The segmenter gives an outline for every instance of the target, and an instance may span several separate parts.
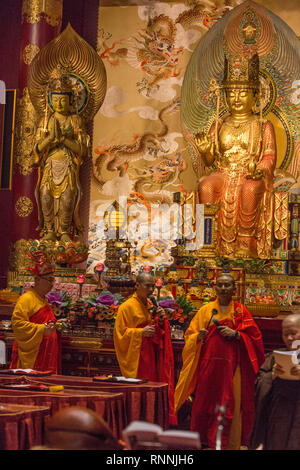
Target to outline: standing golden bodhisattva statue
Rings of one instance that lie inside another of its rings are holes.
[[[274,130],[271,122],[262,119],[262,113],[256,113],[256,104],[259,97],[259,59],[257,53],[249,58],[239,55],[229,57],[225,59],[225,71],[222,86],[224,90],[229,114],[215,121],[206,136],[202,133],[196,135],[195,142],[206,166],[214,165],[215,169],[211,174],[200,179],[198,190],[200,203],[219,203],[218,220],[218,250],[223,255],[238,257],[264,257],[271,253],[270,230],[266,221],[272,211],[273,178],[276,162],[276,146]]]
[[[75,97],[70,78],[66,75],[62,75],[51,79],[49,83],[49,98],[53,112],[48,116],[46,115],[38,130],[34,152],[40,170],[36,193],[39,211],[40,230],[44,240],[50,240],[55,241],[59,239],[63,242],[69,242],[72,236],[81,232],[82,228],[78,214],[78,208],[81,192],[79,180],[79,169],[88,148],[89,138],[83,128],[81,119],[78,114],[72,113],[71,108]]]

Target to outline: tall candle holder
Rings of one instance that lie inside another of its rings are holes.
[[[159,301],[160,297],[160,292],[163,285],[163,279],[161,278],[157,278],[155,284],[157,291],[158,295],[157,293],[157,298]]]
[[[102,290],[101,285],[101,280],[102,274],[104,270],[104,264],[100,262],[96,265],[95,270],[96,274],[97,272],[98,278],[98,282],[97,291],[101,291]]]
[[[77,277],[77,282],[79,285],[79,298],[83,297],[82,296],[82,291],[83,285],[85,281],[85,276],[83,274],[79,274]]]

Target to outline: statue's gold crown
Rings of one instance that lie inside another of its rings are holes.
[[[52,72],[49,82],[49,91],[53,93],[73,93],[73,87],[72,82],[68,73],[62,69],[58,67]]]
[[[255,54],[250,58],[246,58],[241,54],[237,54],[229,57],[225,57],[224,70],[224,76],[222,84],[223,88],[238,87],[245,86],[245,87],[259,89],[259,58],[257,54]]]

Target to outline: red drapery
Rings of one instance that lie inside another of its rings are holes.
[[[169,322],[165,318],[163,325],[159,325],[158,319],[156,316],[154,321],[155,327],[155,333],[153,337],[143,337],[140,353],[139,367],[137,377],[140,378],[146,378],[149,380],[161,382],[167,382],[169,386],[169,421],[171,425],[177,425],[177,418],[174,411],[174,361]],[[139,327],[147,326],[146,325],[139,325]]]

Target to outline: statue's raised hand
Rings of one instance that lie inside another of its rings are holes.
[[[195,136],[195,142],[199,151],[199,152],[204,154],[208,152],[210,152],[209,151],[211,147],[211,141],[210,136],[209,136],[203,132],[199,133]]]

